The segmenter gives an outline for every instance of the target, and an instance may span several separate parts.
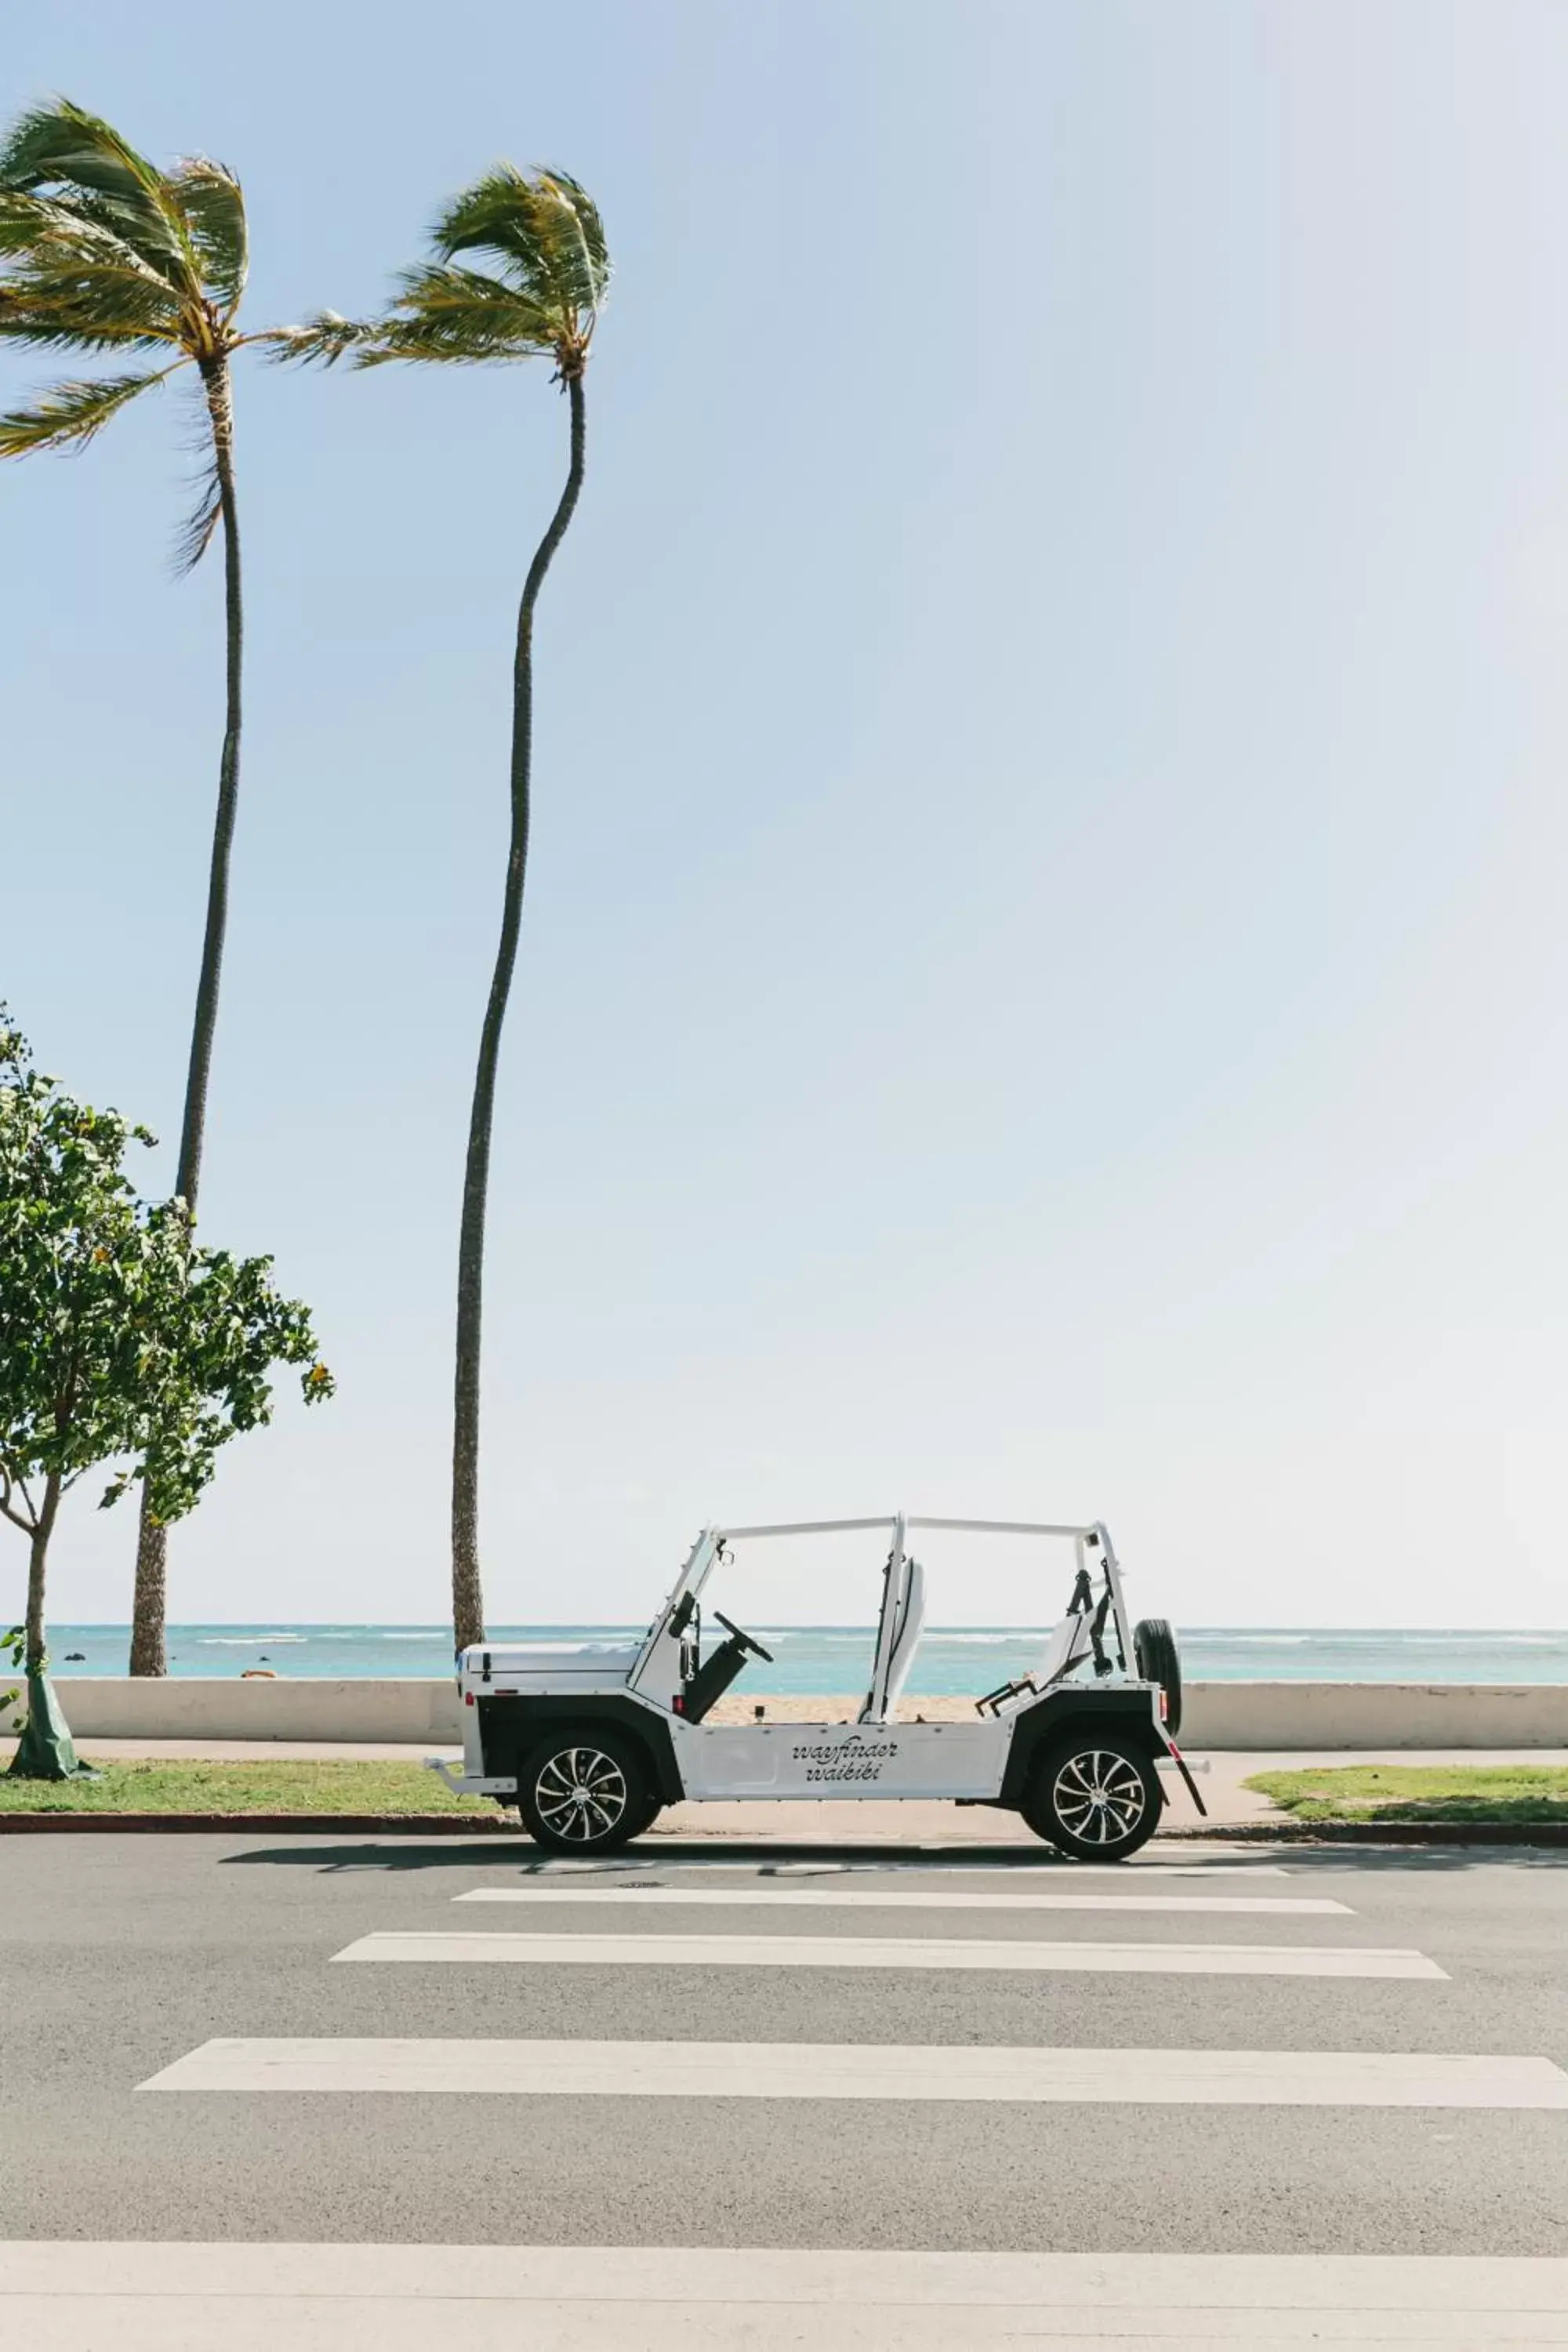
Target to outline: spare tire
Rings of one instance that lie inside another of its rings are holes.
[[[1180,1731],[1183,1707],[1182,1681],[1178,1647],[1171,1625],[1162,1618],[1140,1621],[1134,1628],[1133,1642],[1135,1660],[1141,1679],[1157,1684],[1166,1695],[1165,1727],[1173,1739]]]

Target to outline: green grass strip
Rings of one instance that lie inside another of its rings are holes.
[[[1265,1795],[1297,1820],[1307,1822],[1360,1822],[1536,1824],[1568,1821],[1568,1768],[1559,1766],[1420,1767],[1363,1765],[1263,1772],[1249,1778],[1244,1785]]]
[[[494,1801],[454,1794],[437,1775],[414,1763],[375,1760],[199,1761],[147,1759],[100,1763],[100,1779],[51,1782],[9,1777],[0,1767],[0,1815],[21,1812],[222,1814],[245,1813],[463,1815],[496,1819]]]

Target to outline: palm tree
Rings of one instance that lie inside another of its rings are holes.
[[[394,361],[469,363],[551,357],[569,404],[569,460],[564,488],[527,572],[517,621],[510,780],[510,829],[499,944],[479,1041],[464,1172],[457,1297],[451,1528],[454,1633],[458,1648],[485,1639],[478,1535],[480,1362],[484,1243],[497,1069],[517,950],[529,842],[531,778],[532,628],[537,596],[577,504],[584,467],[584,371],[611,266],[597,210],[583,188],[561,172],[524,173],[502,163],[455,199],[433,226],[431,260],[405,273],[385,318],[360,326],[328,313],[288,341],[291,355],[331,361],[348,352],[361,367]],[[487,268],[458,257],[483,257]]]
[[[59,383],[26,407],[0,416],[0,457],[82,447],[134,398],[194,366],[205,407],[210,454],[196,504],[180,536],[179,569],[193,569],[221,523],[225,553],[226,707],[201,964],[190,1047],[176,1184],[190,1219],[195,1216],[226,917],[229,866],[238,785],[241,720],[242,598],[235,481],[230,356],[244,344],[273,338],[241,334],[236,322],[248,269],[246,214],[239,183],[225,166],[199,157],[161,173],[104,121],[61,99],[22,116],[0,151],[0,336],[21,344],[76,353],[163,355],[163,365]],[[166,1535],[142,1497],[130,1666],[132,1674],[163,1674]]]

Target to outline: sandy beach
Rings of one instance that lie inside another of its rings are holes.
[[[717,1724],[739,1724],[754,1720],[786,1723],[833,1723],[857,1720],[864,1702],[863,1696],[772,1696],[752,1700],[733,1691],[719,1699],[706,1720]],[[975,1703],[973,1697],[921,1696],[919,1699],[903,1699],[894,1710],[892,1720],[907,1722],[952,1722],[968,1719],[974,1715]]]

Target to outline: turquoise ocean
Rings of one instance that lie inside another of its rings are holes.
[[[1192,1681],[1261,1680],[1568,1684],[1568,1631],[1284,1629],[1178,1628],[1185,1676]],[[288,1676],[441,1676],[452,1671],[450,1634],[435,1626],[270,1623],[170,1626],[170,1671],[174,1675],[226,1677],[260,1667]],[[807,1626],[773,1629],[751,1628],[775,1656],[771,1666],[753,1660],[745,1678],[750,1692],[805,1696],[851,1694],[867,1682],[873,1634],[868,1627]],[[1045,1628],[931,1628],[922,1637],[909,1686],[910,1695],[980,1695],[1027,1669],[1042,1654]],[[128,1628],[56,1624],[48,1635],[58,1675],[121,1675],[127,1670]],[[491,1628],[491,1639],[566,1650],[588,1643],[621,1643],[641,1638],[643,1626],[542,1625]]]

